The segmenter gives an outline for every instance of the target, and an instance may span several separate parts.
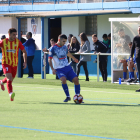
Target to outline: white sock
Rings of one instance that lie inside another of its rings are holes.
[[[9,93],[9,94],[10,98],[11,96],[13,92]]]
[[[4,84],[1,79],[0,84],[3,85]]]

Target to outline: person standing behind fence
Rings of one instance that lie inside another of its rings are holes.
[[[23,58],[23,52],[21,50],[21,79],[23,76],[23,69],[24,71],[23,66],[24,61]],[[20,40],[22,44],[26,42],[26,41],[27,40],[22,37],[23,33],[21,30],[21,40]]]
[[[108,48],[103,42],[99,41],[96,34],[93,34],[92,37],[93,43],[95,44],[93,44],[95,51],[94,50],[95,55],[97,53],[101,54],[99,53],[106,53],[108,49]],[[101,72],[103,80],[103,82],[106,82],[107,80],[107,55],[103,56],[104,55],[100,55],[99,58],[99,68]]]
[[[71,39],[70,47],[69,48],[69,52],[72,53],[77,53],[80,49],[80,44],[76,37],[74,35]],[[70,65],[73,69],[76,74],[77,69],[77,65],[75,61],[72,59],[71,60]],[[77,60],[78,58],[78,62],[80,58],[80,55],[73,55]]]
[[[80,68],[83,64],[83,66],[85,73],[86,77],[86,81],[89,81],[89,76],[87,66],[87,61],[91,61],[91,56],[89,55],[81,55],[81,57],[79,63],[77,65],[77,74],[79,77],[80,69]],[[81,33],[80,35],[81,41],[81,45],[80,49],[78,53],[80,54],[81,53],[90,53],[91,49],[90,48],[90,44],[88,39],[85,33]]]
[[[35,50],[36,46],[35,48],[35,41],[32,37],[32,33],[31,32],[27,32],[26,37],[28,40],[24,43],[23,44],[24,47],[25,45],[25,49],[27,53],[27,64],[29,72],[28,73],[28,77],[26,78],[34,78],[33,75],[33,68],[32,63],[34,58]]]

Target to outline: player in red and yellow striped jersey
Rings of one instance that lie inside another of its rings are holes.
[[[1,89],[4,91],[5,90],[4,85],[4,83],[7,83],[7,87],[9,94],[11,102],[12,101],[14,100],[15,94],[13,91],[12,86],[12,82],[16,75],[17,71],[18,59],[18,53],[20,48],[23,53],[23,58],[24,60],[23,67],[24,65],[23,69],[25,69],[27,65],[27,54],[24,48],[24,47],[20,41],[16,38],[17,32],[15,28],[10,28],[8,32],[9,34],[9,38],[7,38],[3,40],[0,42],[0,46],[2,49],[2,65],[4,73],[6,77],[2,80],[0,80]]]

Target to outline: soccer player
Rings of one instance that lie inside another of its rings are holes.
[[[79,81],[77,76],[74,72],[72,68],[69,64],[67,58],[67,56],[72,58],[77,64],[78,62],[78,61],[69,51],[68,53],[68,49],[66,45],[65,44],[67,40],[67,36],[63,34],[62,34],[58,36],[58,41],[49,51],[49,57],[48,61],[53,73],[53,74],[57,74],[62,83],[62,86],[64,91],[66,95],[66,100],[65,98],[64,102],[67,102],[71,100],[68,88],[66,81],[67,80],[68,80],[74,83],[75,85],[75,92],[78,96],[80,93],[80,86]],[[54,67],[53,68],[52,61],[53,60]]]
[[[25,67],[23,67],[25,70],[27,63],[26,65],[27,61],[27,54],[24,48],[24,47],[20,41],[16,38],[17,32],[18,31],[14,28],[10,28],[8,32],[9,34],[9,38],[7,38],[3,40],[0,42],[0,46],[2,49],[2,65],[5,76],[6,77],[2,80],[0,80],[1,89],[4,91],[5,90],[4,85],[4,83],[7,83],[7,88],[10,98],[11,101],[14,101],[15,93],[14,91],[13,93],[12,82],[15,77],[17,72],[18,58],[18,54],[19,48],[22,50],[23,54],[24,61],[23,66]]]

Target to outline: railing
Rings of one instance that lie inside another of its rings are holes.
[[[54,2],[52,3],[56,4],[54,3],[65,2],[71,3],[70,2],[74,3],[72,2],[77,3],[96,3],[111,2],[119,2],[134,1],[140,1],[140,0],[0,0],[0,5],[3,4],[9,4],[7,5],[14,4],[24,4],[28,3],[34,5],[32,4],[41,3],[47,3]]]
[[[107,55],[108,56],[112,54],[110,53],[99,53],[101,54],[97,53],[96,54],[92,53],[79,53],[81,54],[77,53],[72,54],[75,55],[96,55],[97,57],[97,82],[99,82],[99,55]],[[46,79],[45,75],[46,77],[46,64],[47,66],[46,59],[46,54],[50,54],[48,52],[44,52],[44,78]]]

